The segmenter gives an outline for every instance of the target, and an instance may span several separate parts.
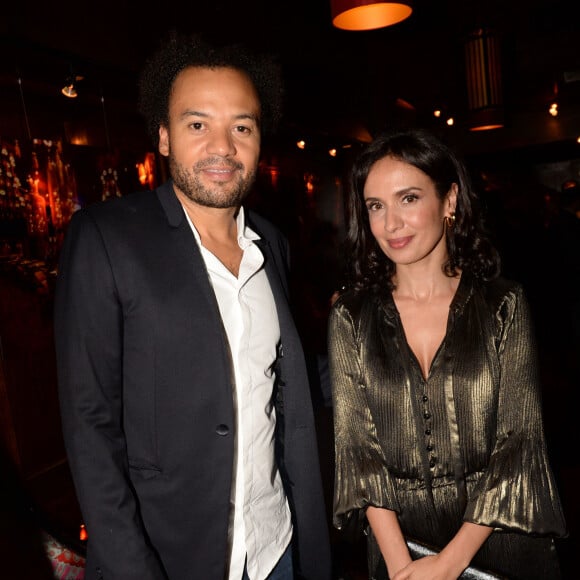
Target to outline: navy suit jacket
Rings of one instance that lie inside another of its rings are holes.
[[[61,253],[55,301],[55,339],[63,431],[71,470],[88,534],[86,579],[153,580],[223,580],[228,560],[228,530],[234,456],[235,417],[231,358],[217,303],[201,254],[170,181],[153,192],[140,192],[87,207],[73,214]],[[315,580],[330,579],[330,553],[327,517],[323,497],[313,412],[304,355],[288,302],[288,242],[275,227],[252,212],[247,212],[247,224],[260,235],[259,245],[265,257],[265,269],[276,302],[281,332],[281,346],[277,368],[277,456],[293,518],[295,567],[299,577]]]

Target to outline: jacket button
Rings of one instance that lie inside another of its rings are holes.
[[[221,436],[224,436],[228,434],[229,433],[229,429],[227,425],[223,424],[219,424],[216,429],[216,433]]]

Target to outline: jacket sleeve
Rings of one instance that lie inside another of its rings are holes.
[[[531,534],[565,536],[565,523],[558,492],[549,462],[543,427],[539,373],[536,346],[529,308],[521,286],[506,293],[496,314],[499,325],[496,340],[501,373],[498,406],[496,440],[488,468],[476,488],[467,506],[464,520],[494,527]]]
[[[82,210],[74,215],[68,227],[67,234],[61,253],[57,282],[54,317],[56,354],[63,433],[70,466],[88,535],[87,545],[89,560],[98,570],[91,571],[91,577],[120,578],[127,580],[158,580],[167,578],[158,559],[148,544],[130,483],[126,446],[122,425],[123,383],[122,353],[123,349],[123,313],[117,294],[108,255],[101,234],[91,215]]]
[[[339,299],[330,312],[328,335],[329,347],[328,352],[334,414],[335,446],[335,482],[333,516],[333,524],[339,529],[347,528],[355,534],[365,523],[365,509],[370,505],[399,511],[394,483],[387,469],[383,452],[377,436],[377,431],[365,395],[365,378],[361,362],[361,357],[356,325],[350,312]]]

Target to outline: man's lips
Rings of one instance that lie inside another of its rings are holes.
[[[230,180],[233,176],[238,170],[237,168],[221,166],[219,167],[206,167],[202,169],[202,172],[212,180],[221,181],[225,181]]]

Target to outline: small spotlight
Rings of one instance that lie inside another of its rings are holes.
[[[63,95],[69,98],[76,98],[78,95],[74,81],[71,79],[67,79],[65,86],[61,89],[61,91]]]
[[[558,110],[558,103],[555,102],[551,104],[549,108],[549,114],[554,117],[558,116],[559,111]]]
[[[78,95],[77,87],[79,81],[82,81],[84,77],[72,74],[66,78],[65,84],[61,90],[61,93],[65,96],[69,98],[76,98]]]

